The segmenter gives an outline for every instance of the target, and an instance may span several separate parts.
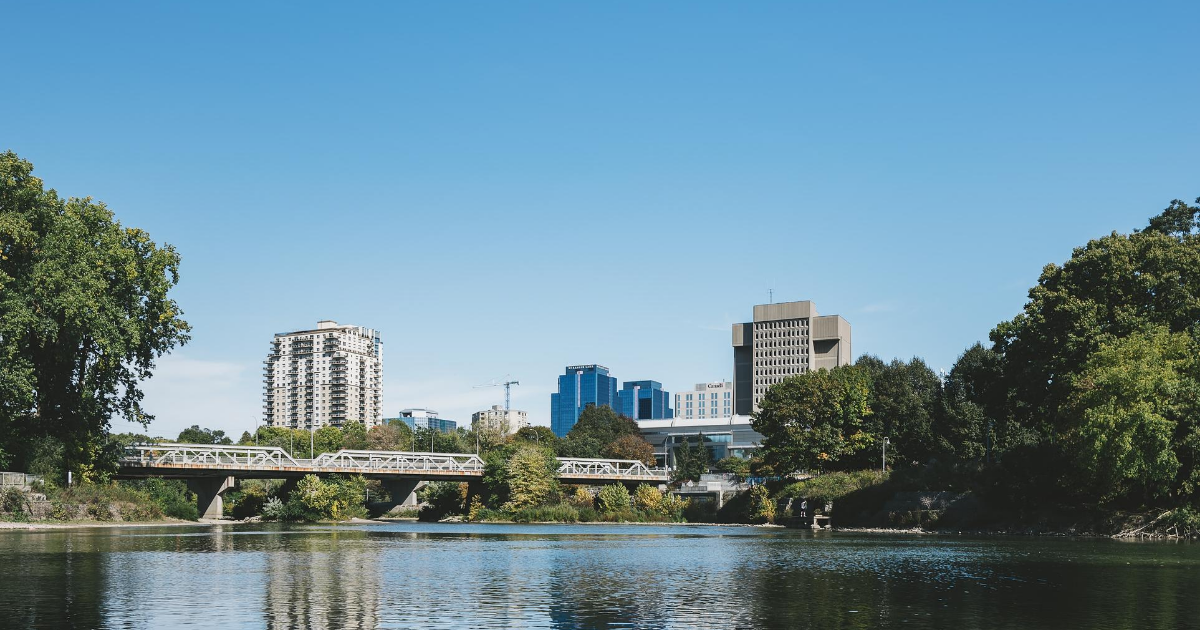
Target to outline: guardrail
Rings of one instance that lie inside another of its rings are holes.
[[[172,444],[136,444],[128,447],[121,463],[128,467],[181,466],[191,468],[215,467],[225,469],[229,468],[298,469],[302,470],[395,473],[415,473],[426,472],[483,475],[484,461],[476,454],[359,450],[344,449],[334,453],[323,453],[312,459],[294,459],[281,447],[269,447],[226,445]],[[557,458],[559,463],[557,471],[560,477],[665,481],[669,476],[669,468],[649,468],[641,461],[585,458]]]

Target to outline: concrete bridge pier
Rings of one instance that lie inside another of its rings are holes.
[[[416,491],[424,482],[419,480],[407,479],[383,479],[381,484],[385,491],[387,491],[391,499],[390,504],[391,507],[400,506],[414,506],[417,504]]]
[[[186,483],[190,491],[196,494],[200,518],[211,519],[219,519],[223,517],[223,492],[236,487],[237,483],[236,478],[231,476],[225,477],[215,477],[193,478],[186,479]]]

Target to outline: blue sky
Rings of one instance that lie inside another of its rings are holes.
[[[756,302],[812,299],[822,314],[841,314],[853,324],[855,354],[925,358],[934,368],[949,368],[961,351],[1020,310],[1044,263],[1062,261],[1089,238],[1139,227],[1171,199],[1200,196],[1200,68],[1192,41],[1200,20],[1199,3],[741,3],[685,2],[319,4],[315,3],[127,3],[11,5],[0,28],[9,68],[0,102],[0,148],[17,151],[60,194],[103,199],[123,220],[178,248],[184,260],[176,297],[194,328],[193,342],[164,359],[146,388],[153,433],[169,436],[193,422],[239,434],[261,416],[262,363],[274,332],[305,328],[324,318],[378,328],[385,342],[385,411],[424,405],[457,420],[503,399],[502,388],[472,388],[507,373],[520,380],[512,401],[545,425],[555,378],[566,364],[601,362],[622,380],[656,379],[673,391],[732,376],[729,324],[748,319]]]

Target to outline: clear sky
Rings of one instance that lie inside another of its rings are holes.
[[[961,351],[1020,310],[1044,263],[1063,261],[1090,237],[1138,228],[1172,199],[1200,196],[1200,59],[1195,46],[1200,3],[998,2],[993,3],[603,2],[308,3],[18,3],[6,7],[0,31],[6,62],[0,97],[0,149],[14,149],[61,195],[92,196],[183,255],[176,296],[194,330],[192,342],[163,359],[146,389],[153,433],[168,436],[193,423],[241,434],[262,416],[262,367],[273,333],[306,328],[326,317],[383,331],[385,416],[405,407],[431,407],[458,421],[503,398],[502,388],[472,388],[507,373],[520,381],[512,401],[538,424],[549,424],[549,396],[566,364],[602,363],[620,380],[657,379],[673,392],[732,376],[731,323],[748,320],[755,303],[811,299],[822,314],[842,314],[853,326],[853,353],[925,360],[947,370]]]

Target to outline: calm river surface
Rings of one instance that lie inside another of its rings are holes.
[[[1200,544],[1081,539],[975,538],[866,535],[738,527],[444,525],[405,523],[331,526],[236,525],[45,531],[0,531],[0,627],[27,628],[504,628],[1200,628]]]

